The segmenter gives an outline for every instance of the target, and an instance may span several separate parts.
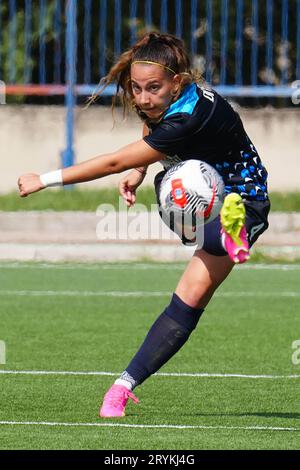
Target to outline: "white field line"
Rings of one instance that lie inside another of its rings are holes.
[[[288,427],[256,426],[236,426],[214,425],[174,425],[170,424],[158,425],[143,424],[109,423],[75,423],[77,422],[70,423],[62,422],[30,421],[0,421],[0,425],[8,425],[15,426],[19,425],[28,426],[46,426],[69,427],[110,427],[123,428],[154,429],[177,429],[181,430],[186,429],[196,430],[194,429],[203,430],[235,430],[258,431],[285,431],[300,432],[300,427]]]
[[[254,374],[216,373],[157,373],[152,376],[173,377],[185,377],[208,378],[231,378],[254,379],[299,379],[300,375],[278,375]],[[75,376],[111,376],[116,377],[120,376],[121,372],[97,371],[68,371],[34,370],[8,370],[0,369],[0,375],[52,375]]]
[[[76,269],[93,270],[152,270],[171,270],[183,269],[185,266],[185,262],[172,264],[170,263],[163,264],[155,263],[151,264],[143,263],[134,263],[134,262],[126,264],[124,263],[107,263],[91,264],[87,263],[85,264],[77,263],[73,264],[38,263],[28,263],[16,262],[12,263],[6,262],[0,262],[0,269],[47,269],[70,270]]]
[[[98,297],[156,297],[167,296],[171,295],[171,292],[139,291],[75,291],[54,291],[50,290],[44,291],[34,290],[0,290],[0,296],[10,295],[23,296],[69,296]]]
[[[88,297],[157,297],[170,296],[173,292],[165,291],[79,291],[75,291],[69,290],[65,291],[41,290],[0,290],[0,296],[50,296],[58,297],[60,296],[73,297],[77,296]],[[300,297],[300,291],[265,292],[253,291],[229,291],[225,292],[216,292],[213,297],[273,297]]]
[[[96,270],[127,270],[131,269],[138,270],[180,270],[184,269],[186,263],[169,263],[165,264],[145,263],[137,263],[119,264],[115,263],[83,264],[66,264],[44,263],[29,263],[15,262],[11,263],[7,262],[0,262],[0,269],[53,269],[68,270],[73,269]],[[280,270],[289,271],[300,270],[300,264],[253,264],[249,263],[238,266],[234,268],[240,270]]]

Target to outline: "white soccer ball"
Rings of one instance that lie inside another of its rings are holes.
[[[222,179],[218,172],[210,165],[202,161],[193,159],[181,162],[170,168],[165,175],[161,183],[160,190],[160,203],[162,208],[167,215],[172,213],[176,216],[181,215],[197,216],[197,223],[204,224],[212,221],[219,215],[224,199],[224,184]]]

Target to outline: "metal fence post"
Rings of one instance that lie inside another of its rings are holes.
[[[67,0],[66,7],[66,18],[67,22],[66,35],[66,92],[65,98],[66,112],[66,148],[62,153],[62,159],[63,167],[67,167],[74,164],[74,150],[73,146],[74,140],[74,108],[76,104],[75,88],[76,82],[76,64],[77,42],[76,7],[76,0]]]

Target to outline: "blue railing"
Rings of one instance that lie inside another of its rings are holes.
[[[77,94],[89,95],[120,53],[134,43],[143,32],[153,30],[167,31],[184,39],[196,68],[200,69],[207,82],[223,94],[229,96],[290,96],[293,91],[291,84],[296,80],[300,80],[300,0],[126,0],[76,0],[75,5],[75,26],[66,37],[68,0],[0,0],[0,79],[7,84],[7,93],[40,94],[65,94],[68,74],[66,64],[69,48],[73,48],[77,78],[75,88]],[[109,87],[105,94],[112,94],[115,87]]]

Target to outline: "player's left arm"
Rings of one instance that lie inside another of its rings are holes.
[[[138,188],[143,182],[147,172],[147,166],[143,166],[141,167],[137,167],[130,172],[123,176],[119,182],[119,190],[120,194],[123,198],[128,207],[130,207],[134,205],[136,201],[136,192]],[[142,135],[143,139],[144,137],[149,134],[149,129],[148,127],[144,122]]]
[[[113,174],[122,172],[129,169],[140,167],[144,167],[160,160],[164,159],[165,155],[149,146],[143,139],[124,147],[119,150],[109,154],[101,155],[86,161],[61,170],[61,183],[64,185],[79,183],[89,181]],[[20,177],[18,181],[20,196],[25,197],[30,194],[41,190],[46,187],[41,180],[40,175],[34,174],[26,174]]]
[[[149,135],[149,129],[145,122],[143,125],[142,137],[144,138],[144,137]],[[148,166],[147,165],[142,167],[136,168],[140,173],[145,175],[147,171]]]

